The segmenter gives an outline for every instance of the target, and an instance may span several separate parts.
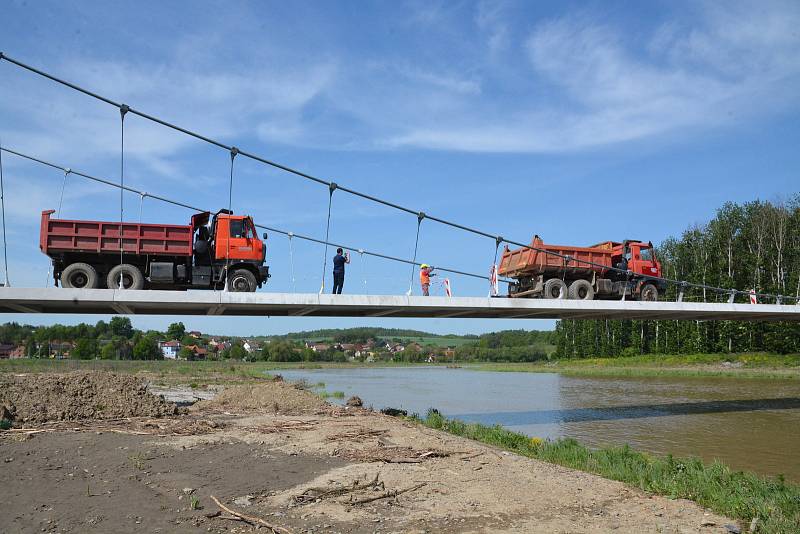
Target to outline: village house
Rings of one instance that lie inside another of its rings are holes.
[[[249,354],[256,352],[261,348],[260,344],[254,341],[249,340],[245,340],[242,346]]]
[[[204,348],[197,345],[187,345],[183,347],[191,351],[192,355],[189,359],[194,360],[206,360],[208,353],[207,349]]]
[[[48,345],[48,354],[50,358],[61,359],[66,359],[70,357],[70,352],[74,346],[74,344],[70,342],[55,340],[57,341],[51,341]]]
[[[193,338],[198,339],[202,337],[202,333],[198,331],[190,331],[188,334],[189,336]]]
[[[19,345],[12,351],[11,352],[9,356],[10,359],[18,359],[25,358],[26,356],[26,350],[24,345]]]
[[[14,350],[17,347],[13,344],[2,343],[0,346],[0,359],[9,359],[11,354]]]
[[[165,359],[178,359],[178,354],[181,348],[181,343],[176,340],[171,340],[173,341],[159,342],[159,349],[161,350],[162,354]]]
[[[312,348],[310,349],[316,353],[323,352],[324,352],[330,349],[332,345],[324,344],[312,344],[310,348]]]

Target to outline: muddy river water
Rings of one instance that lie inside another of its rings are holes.
[[[280,371],[287,380],[305,379],[312,384],[323,382],[327,391],[342,391],[348,396],[359,395],[367,406],[400,408],[423,414],[432,406],[448,417],[488,424],[500,424],[510,429],[543,438],[572,437],[591,447],[629,444],[636,449],[653,453],[700,457],[707,461],[719,459],[734,468],[770,475],[784,474],[789,481],[800,482],[800,385],[797,381],[723,378],[581,378],[546,373],[494,372],[441,368],[360,368],[346,369]]]

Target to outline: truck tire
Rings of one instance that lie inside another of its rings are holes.
[[[651,283],[646,283],[641,286],[639,296],[639,300],[649,302],[654,302],[658,300],[658,291],[655,285]]]
[[[594,289],[589,281],[581,279],[578,279],[571,283],[569,287],[569,298],[576,300],[593,300],[595,294]]]
[[[140,269],[134,265],[128,264],[121,264],[112,268],[107,277],[107,285],[109,289],[119,289],[120,285],[120,276],[122,276],[123,284],[123,289],[130,290],[139,290],[143,289],[144,283],[144,278]]]
[[[566,283],[560,279],[556,278],[551,278],[545,282],[543,294],[545,299],[566,299],[567,297],[568,291]]]
[[[94,267],[88,264],[77,262],[69,265],[63,270],[60,277],[61,281],[62,288],[93,288],[97,287],[98,281],[98,274]]]
[[[238,269],[233,271],[232,271],[228,278],[228,290],[232,292],[255,292],[257,287],[257,281],[255,275],[250,271],[246,269]]]

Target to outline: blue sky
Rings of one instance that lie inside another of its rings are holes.
[[[536,232],[547,242],[581,245],[631,237],[658,242],[710,217],[725,200],[778,199],[798,191],[800,154],[800,5],[796,2],[261,2],[7,2],[0,20],[0,51],[149,113],[321,177],[423,211],[525,242]],[[116,109],[0,62],[0,135],[4,145],[98,176],[119,179],[119,114]],[[228,153],[130,115],[126,120],[126,182],[140,189],[215,209],[227,205]],[[4,156],[11,283],[16,287],[44,285],[49,264],[37,244],[40,211],[57,207],[62,177],[59,172]],[[252,214],[259,223],[324,238],[327,189],[239,157],[236,162],[233,210]],[[340,193],[334,195],[331,240],[405,258],[412,257],[416,218]],[[245,334],[373,324],[450,332],[478,332],[508,328],[551,328],[552,321],[185,318],[187,326],[220,333]],[[425,221],[421,233],[419,260],[486,274],[494,256],[494,242]],[[273,277],[264,291],[318,291],[324,250],[318,245],[295,241],[293,285],[286,237],[270,236],[268,258]],[[409,289],[409,268],[369,257],[363,266],[355,253],[344,291],[399,294]],[[118,192],[70,177],[61,214],[67,218],[118,218]],[[145,199],[142,221],[182,223],[190,213]],[[99,317],[18,315],[4,318],[34,323],[94,321]],[[486,295],[487,284],[451,276],[455,295]],[[164,328],[172,317],[137,317],[136,326]],[[126,219],[139,218],[139,197],[125,198]]]

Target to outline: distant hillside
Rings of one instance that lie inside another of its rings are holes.
[[[283,336],[274,336],[274,338],[297,340],[350,342],[365,341],[369,339],[389,339],[398,338],[404,340],[432,339],[443,340],[475,340],[479,337],[475,335],[457,335],[453,334],[441,335],[416,330],[373,327],[359,327],[344,329],[323,329],[290,333]]]

